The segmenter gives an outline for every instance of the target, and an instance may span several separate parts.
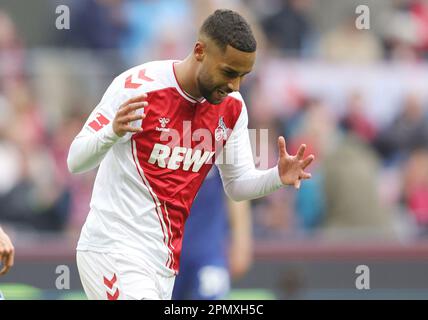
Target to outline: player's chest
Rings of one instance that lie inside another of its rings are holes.
[[[145,111],[146,117],[143,122],[143,131],[142,136],[153,143],[163,143],[168,144],[173,147],[177,146],[193,148],[197,146],[208,151],[214,151],[215,145],[224,145],[231,134],[233,126],[236,121],[233,116],[228,114],[226,108],[209,105],[201,105],[189,103],[186,101],[173,102],[175,101],[163,101],[157,104],[153,103],[148,106]]]
[[[159,169],[178,170],[198,172],[203,168],[211,164],[221,152],[225,144],[230,137],[233,128],[237,120],[238,112],[227,105],[193,104],[184,99],[169,99],[169,97],[156,94],[148,97],[149,106],[145,110],[146,117],[142,124],[143,132],[136,135],[134,137],[138,157],[143,164],[154,171]]]

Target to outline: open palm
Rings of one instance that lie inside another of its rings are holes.
[[[298,150],[296,155],[289,155],[286,150],[286,145],[284,137],[278,137],[279,158],[278,163],[278,167],[280,178],[283,184],[288,185],[294,185],[295,188],[299,189],[300,187],[301,180],[307,179],[311,179],[311,174],[304,171],[314,159],[313,155],[303,158],[305,153],[306,145],[301,145]]]

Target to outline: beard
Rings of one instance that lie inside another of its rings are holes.
[[[197,83],[199,91],[204,98],[210,103],[215,105],[219,104],[224,100],[225,96],[220,96],[218,91],[221,89],[226,95],[232,91],[228,88],[223,86],[215,85],[208,73],[202,72],[197,76]]]
[[[205,78],[201,75],[197,77],[197,80],[198,88],[201,94],[208,102],[212,104],[217,104],[221,102],[217,100],[213,97],[213,95],[216,90],[215,86],[213,86],[209,80]]]

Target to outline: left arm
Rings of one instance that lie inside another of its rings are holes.
[[[248,117],[244,101],[242,111],[233,131],[224,148],[223,152],[226,156],[223,163],[217,163],[222,179],[224,188],[226,193],[231,199],[236,201],[249,200],[265,196],[275,191],[285,185],[294,185],[295,188],[299,189],[301,180],[311,178],[310,174],[303,171],[313,160],[315,156],[311,155],[304,159],[303,157],[306,146],[302,145],[295,156],[291,156],[287,152],[284,138],[279,136],[278,140],[279,156],[278,165],[267,170],[259,170],[255,168],[248,131]]]

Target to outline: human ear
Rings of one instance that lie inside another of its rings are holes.
[[[206,54],[206,47],[205,43],[201,42],[202,41],[197,41],[194,47],[194,51],[193,52],[196,59],[196,60],[200,62],[203,61],[204,58]]]

